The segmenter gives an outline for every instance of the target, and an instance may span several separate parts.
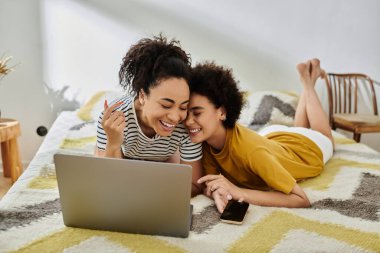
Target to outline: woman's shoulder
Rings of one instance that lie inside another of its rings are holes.
[[[129,107],[131,106],[133,101],[134,101],[134,97],[129,95],[124,95],[126,94],[122,95],[121,95],[112,100],[110,104],[114,104],[119,102],[123,102],[125,104],[123,105],[128,105]]]
[[[265,145],[268,141],[267,139],[259,134],[255,131],[242,125],[238,124],[236,124],[233,129],[230,130],[230,133],[227,134],[228,142],[229,140],[230,145],[236,149],[240,152],[250,152],[256,149],[257,147]]]
[[[259,138],[262,136],[257,133],[257,132],[247,127],[237,123],[232,129],[232,133],[235,135],[236,135],[240,136],[244,138],[248,137]]]
[[[123,113],[130,113],[133,109],[133,105],[134,97],[127,95],[122,95],[118,97],[117,97],[110,102],[109,101],[109,106],[114,104],[117,103],[122,102],[122,104],[115,109],[118,110],[125,112]]]

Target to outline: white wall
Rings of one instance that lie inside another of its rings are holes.
[[[34,132],[39,125],[50,125],[55,116],[51,114],[49,99],[46,94],[43,85],[44,81],[42,77],[43,69],[41,53],[42,53],[39,0],[22,1],[0,0],[0,54],[13,55],[12,64],[22,63],[14,71],[0,81],[0,108],[2,112],[2,117],[14,118],[19,120],[21,124],[22,136],[19,142],[22,158],[24,162],[28,162],[33,156],[43,139]]]
[[[191,54],[194,63],[207,59],[232,67],[243,88],[254,90],[277,89],[300,90],[295,64],[311,57],[319,57],[325,70],[332,72],[363,72],[380,81],[380,35],[378,31],[380,26],[380,1],[370,0],[303,1],[299,0],[277,1],[273,0],[259,1],[164,0],[160,1],[146,0],[133,1],[111,0],[106,1],[98,0],[77,1],[67,0],[0,0],[0,53],[4,51],[14,56],[14,63],[23,62],[15,71],[0,82],[0,106],[5,116],[19,119],[22,125],[21,147],[23,159],[29,161],[43,139],[35,134],[36,126],[43,125],[49,127],[60,110],[73,109],[86,100],[94,91],[104,89],[117,89],[117,76],[122,57],[132,43],[145,36],[150,36],[162,32],[166,35],[180,40],[184,49]],[[380,151],[380,134],[363,135],[363,141]],[[321,82],[319,89],[324,90]]]

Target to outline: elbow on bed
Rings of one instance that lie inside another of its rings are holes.
[[[311,204],[307,196],[305,195],[301,196],[297,195],[299,196],[294,196],[292,203],[287,207],[296,208],[307,208],[311,207]]]
[[[301,207],[306,208],[310,208],[311,206],[311,204],[309,200],[307,200],[303,202],[303,206]]]
[[[311,204],[308,198],[306,196],[305,198],[301,198],[301,201],[299,202],[297,207],[302,208],[310,208],[311,206]]]

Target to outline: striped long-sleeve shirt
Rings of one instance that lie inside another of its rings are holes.
[[[124,140],[121,148],[125,157],[132,159],[137,159],[153,161],[165,161],[178,149],[179,149],[181,160],[186,161],[195,161],[202,158],[202,145],[200,144],[192,143],[185,127],[182,123],[178,124],[173,131],[170,136],[164,137],[157,134],[151,138],[147,137],[142,131],[138,123],[134,106],[134,98],[129,96],[123,96],[113,101],[110,105],[119,102],[124,102],[121,106],[116,109],[124,113],[126,122],[126,126],[124,130]],[[102,112],[98,119],[97,132],[97,147],[101,150],[105,150],[107,139],[105,132],[101,124],[103,114]]]

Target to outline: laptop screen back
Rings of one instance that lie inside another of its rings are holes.
[[[191,166],[185,165],[155,162],[83,156],[60,154],[56,154],[54,158],[64,222],[67,226],[134,233],[187,237],[190,229],[190,206],[192,170]]]

